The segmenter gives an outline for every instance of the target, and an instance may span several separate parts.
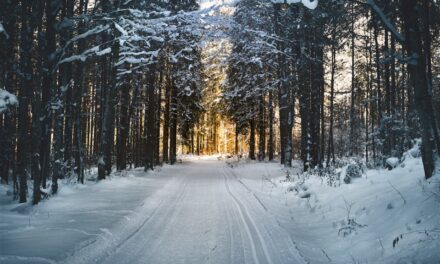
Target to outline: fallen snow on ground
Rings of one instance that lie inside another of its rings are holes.
[[[287,172],[278,163],[238,162],[221,156],[199,157],[183,156],[175,166],[165,166],[147,174],[140,168],[114,175],[102,182],[88,181],[86,185],[72,185],[65,181],[61,182],[60,193],[36,206],[11,202],[10,189],[0,186],[0,263],[131,263],[193,263],[267,263],[274,264],[287,263],[438,263],[440,259],[440,172],[429,181],[424,180],[421,161],[411,150],[394,170],[366,170],[361,177],[352,179],[351,184],[345,184],[342,178],[347,172],[348,165],[341,170],[336,184],[329,185],[327,179],[314,175],[302,174],[300,162],[294,162],[294,168]],[[96,171],[92,171],[89,179],[93,181]]]
[[[146,174],[141,168],[120,173],[116,173],[106,180],[97,183],[93,181],[87,181],[85,185],[71,184],[64,180],[60,182],[59,194],[47,200],[36,206],[32,206],[30,203],[20,204],[12,200],[11,190],[4,185],[0,185],[0,263],[55,263],[60,261],[71,254],[73,249],[86,243],[90,243],[99,237],[109,235],[109,231],[115,224],[123,219],[129,219],[137,214],[137,209],[142,203],[146,197],[150,196],[163,186],[171,177],[167,174],[153,173]]]
[[[235,162],[231,163],[233,174],[248,188],[289,234],[307,261],[314,263],[440,263],[440,257],[440,178],[439,173],[428,181],[424,179],[422,160],[407,155],[404,162],[391,171],[383,169],[367,170],[362,177],[354,180],[349,184],[340,183],[337,187],[329,187],[327,180],[315,175],[303,175],[299,169],[289,170],[290,180],[286,181],[287,171],[276,163],[257,163]]]

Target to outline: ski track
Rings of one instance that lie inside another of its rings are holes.
[[[296,259],[295,258],[295,263],[300,262],[298,261],[308,264],[309,262],[304,256],[298,248],[296,243],[295,243],[290,235],[282,226],[280,222],[274,217],[273,217],[271,213],[261,200],[254,191],[250,188],[241,180],[239,178],[235,173],[233,170],[228,167],[224,167],[229,173],[233,175],[233,176],[241,186],[245,188],[248,192],[252,194],[252,196],[264,210],[268,217],[270,216],[273,220],[273,222],[282,230],[280,231],[284,233],[287,235],[285,239],[287,240],[285,244],[288,244],[287,247],[292,255],[294,255],[299,254],[296,256],[298,256],[300,260]]]
[[[253,258],[255,262],[259,264],[260,261],[257,255],[256,248],[257,247],[254,236],[251,231],[251,229],[254,230],[257,235],[257,239],[263,250],[265,258],[269,264],[273,264],[273,263],[269,254],[264,240],[261,235],[260,231],[256,225],[254,220],[249,213],[247,208],[232,192],[230,187],[228,178],[227,173],[224,168],[223,173],[225,180],[225,186],[227,191],[232,198],[236,206],[243,224],[250,240],[252,251]]]
[[[141,263],[161,264],[176,263],[224,263],[269,264],[306,263],[290,238],[254,193],[221,161],[189,161],[182,165],[164,186],[153,195],[148,197],[134,210],[113,227],[103,230],[103,234],[82,243],[62,263],[128,263],[132,264]]]

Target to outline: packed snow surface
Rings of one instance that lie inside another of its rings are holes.
[[[181,163],[146,173],[139,169],[112,175],[110,179],[97,183],[90,181],[85,186],[62,184],[58,195],[34,207],[27,204],[19,205],[10,202],[11,196],[5,195],[7,188],[0,189],[0,263],[243,263],[438,263],[440,259],[439,245],[440,219],[440,195],[438,175],[428,181],[424,181],[421,160],[417,158],[407,160],[393,170],[367,170],[363,176],[346,185],[340,178],[331,188],[324,177],[300,174],[300,164],[288,172],[276,163],[257,163],[229,160],[211,156],[207,158],[184,157]]]

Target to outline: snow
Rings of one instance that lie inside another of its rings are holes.
[[[115,22],[114,24],[116,29],[123,35],[125,36],[129,34],[128,33],[125,29]]]
[[[303,5],[310,9],[314,9],[316,8],[318,4],[318,0],[302,0],[301,3],[302,1]]]
[[[97,51],[94,53],[98,56],[100,56],[111,53],[111,47],[109,47],[103,50]]]
[[[0,23],[0,34],[3,34],[6,38],[7,40],[9,37],[9,36],[1,22]]]
[[[440,202],[440,170],[434,178],[427,181],[424,178],[422,162],[420,158],[407,158],[402,165],[391,171],[385,169],[367,170],[363,176],[350,184],[342,184],[337,187],[330,187],[324,178],[314,175],[302,175],[300,169],[292,169],[289,174],[293,181],[286,181],[286,171],[277,163],[233,163],[233,172],[248,190],[273,214],[295,243],[303,256],[310,263],[437,263],[440,259]]]
[[[60,194],[33,207],[29,204],[19,205],[11,202],[10,189],[0,185],[0,262],[7,263],[239,263],[437,263],[440,258],[439,246],[440,224],[440,172],[428,181],[424,180],[421,158],[415,158],[408,151],[400,166],[391,171],[384,169],[367,170],[363,176],[350,184],[339,184],[334,187],[329,186],[328,179],[314,175],[302,174],[300,161],[293,161],[294,169],[286,170],[275,162],[258,162],[232,159],[225,156],[181,156],[177,165],[161,167],[152,172],[145,173],[141,168],[113,174],[109,179],[95,183],[96,169],[89,174],[87,185],[71,185],[65,180],[60,181]]]
[[[399,159],[396,157],[391,157],[387,159],[386,160],[386,164],[392,168],[398,167],[397,166],[399,163]]]
[[[201,0],[199,3],[200,9],[209,9],[215,6],[219,6],[228,5],[232,6],[240,0]]]
[[[367,0],[366,3],[367,5],[371,5],[370,6],[375,13],[379,16],[385,26],[393,35],[400,43],[404,43],[405,41],[405,37],[401,34],[400,34],[396,28],[387,17],[386,15],[380,7],[376,4],[374,0]]]
[[[78,55],[73,55],[69,57],[63,59],[58,63],[61,64],[76,61],[80,60],[80,61],[84,62],[89,58],[93,56],[102,56],[111,53],[111,47],[106,48],[102,50],[100,50],[99,44],[98,46],[93,47],[83,52],[82,54]]]
[[[70,39],[66,45],[66,46],[71,44],[74,42],[78,41],[78,40],[86,38],[92,35],[95,35],[105,31],[110,28],[107,26],[99,25],[81,34],[77,35],[71,39]]]
[[[57,263],[72,254],[74,249],[83,247],[101,237],[107,237],[113,230],[113,226],[120,222],[126,222],[137,217],[139,211],[138,209],[146,198],[151,196],[158,190],[171,178],[169,174],[161,174],[159,178],[157,173],[146,174],[142,169],[136,169],[113,175],[110,179],[97,183],[91,180],[95,179],[96,169],[85,184],[69,184],[68,181],[62,180],[59,187],[59,194],[33,207],[30,203],[20,204],[12,200],[12,190],[5,185],[0,185],[0,263]]]
[[[18,105],[18,101],[16,96],[10,93],[6,90],[0,88],[0,114],[9,111],[10,108]]]
[[[300,2],[305,6],[310,9],[314,9],[316,8],[318,4],[318,0],[271,0],[272,3],[282,3],[293,4],[300,3]]]
[[[104,167],[105,163],[103,155],[102,157],[101,155],[98,159],[98,163],[99,165],[103,165]]]

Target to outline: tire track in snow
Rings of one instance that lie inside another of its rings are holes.
[[[254,236],[251,231],[251,227],[254,230],[257,236],[256,240],[257,239],[263,250],[264,256],[268,264],[273,264],[273,263],[264,240],[262,236],[260,231],[255,223],[246,206],[241,202],[239,198],[232,193],[229,183],[227,173],[223,166],[223,174],[225,181],[225,186],[228,193],[231,197],[238,210],[241,219],[244,225],[251,244],[252,255],[255,263],[259,264],[260,260],[258,257],[256,250],[256,244]]]

